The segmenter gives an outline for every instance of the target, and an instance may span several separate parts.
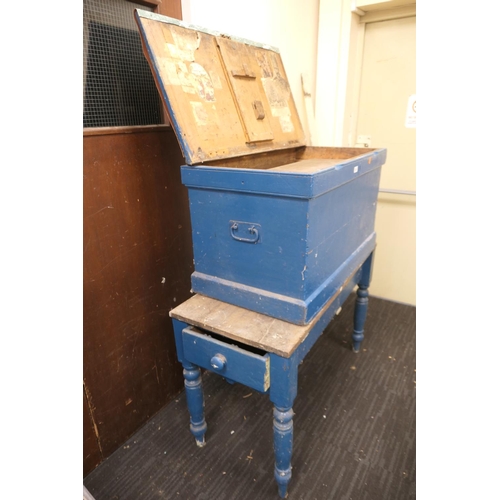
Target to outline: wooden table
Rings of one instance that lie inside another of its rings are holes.
[[[170,312],[173,322],[178,360],[183,364],[187,402],[190,418],[190,428],[199,447],[204,446],[207,427],[204,416],[204,403],[200,367],[219,374],[231,382],[238,382],[263,393],[268,393],[274,406],[273,413],[275,464],[274,476],[278,484],[279,496],[285,499],[291,476],[291,464],[293,437],[293,403],[297,393],[298,366],[354,288],[358,285],[352,338],[354,351],[358,353],[362,340],[368,302],[368,287],[370,282],[373,256],[373,252],[349,278],[308,325],[300,326],[200,295],[195,295]]]

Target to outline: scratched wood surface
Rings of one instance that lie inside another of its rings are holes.
[[[323,314],[339,294],[340,289],[327,303],[308,325],[302,326],[293,324],[211,298],[197,294],[170,311],[170,316],[184,322],[251,346],[289,358],[306,337]],[[351,275],[344,284],[348,283],[352,279]]]
[[[85,393],[85,386],[83,389],[83,466],[84,476],[89,472],[93,470],[98,463],[102,461],[103,458],[100,449],[95,427],[91,417],[91,412],[86,394]]]
[[[257,154],[247,155],[235,158],[222,159],[205,162],[204,165],[217,167],[249,169],[267,169],[276,167],[297,161],[298,157],[297,148],[290,148],[292,149],[264,152]]]
[[[84,249],[84,332],[83,475],[87,475],[115,450],[153,414],[177,394],[182,387],[182,370],[175,359],[175,348],[169,340],[159,338],[170,326],[171,320],[162,316],[153,302],[155,297],[168,302],[178,295],[180,299],[189,296],[190,252],[189,217],[187,202],[178,174],[167,169],[178,170],[182,157],[172,131],[158,125],[156,132],[150,127],[84,129],[84,239],[93,239]],[[134,182],[140,199],[144,202],[151,196],[156,200],[159,191],[166,186],[161,181],[168,180],[170,190],[166,207],[152,203],[150,218],[166,229],[170,237],[156,243],[175,264],[175,271],[167,275],[162,290],[156,290],[150,295],[138,293],[128,308],[119,300],[111,300],[115,287],[130,294],[136,279],[151,275],[151,269],[147,264],[137,276],[138,262],[152,256],[155,245],[148,248],[148,237],[142,238],[143,233],[150,234],[145,211],[136,211],[124,203],[125,195],[133,193]],[[181,0],[154,1],[158,13],[182,20]],[[160,383],[151,369],[154,350],[163,356],[157,365]],[[139,231],[136,247],[130,239],[133,230],[127,230],[127,225],[134,225]],[[156,181],[147,174],[140,176],[141,169],[159,172]],[[119,329],[117,318],[129,322],[126,329]],[[133,356],[130,341],[135,341],[132,331],[136,333],[136,349]],[[121,203],[94,213],[121,198]],[[186,287],[182,286],[178,279],[186,280]],[[150,8],[151,2],[139,0]],[[111,246],[117,253],[111,257]],[[175,249],[181,247],[178,258]],[[120,334],[127,334],[128,338],[120,338]],[[177,227],[185,222],[183,230]],[[173,215],[166,215],[165,211],[171,211]]]
[[[196,295],[170,312],[170,316],[179,320],[243,343],[252,346],[287,357],[291,355],[300,342],[310,330],[310,326],[299,326],[207,297],[200,295]]]
[[[360,148],[338,147],[316,147],[306,147],[298,150],[299,156],[298,158],[303,160],[310,159],[324,158],[327,159],[349,159],[378,150],[375,148]]]
[[[232,168],[259,169],[271,169],[281,171],[287,171],[313,173],[324,168],[342,163],[343,161],[355,158],[376,150],[372,148],[344,148],[322,147],[299,147],[286,150],[262,153],[234,158],[222,159],[206,162],[205,165]]]
[[[167,315],[170,309],[190,296],[190,275],[193,271],[190,221],[187,193],[180,180],[180,165],[184,162],[172,129],[153,127],[150,132],[132,133],[115,131],[113,135],[85,135],[83,143],[84,204],[83,209],[84,266],[83,271],[83,325],[84,383],[88,402],[84,422],[87,436],[84,442],[84,474],[108,456],[153,415],[182,389],[182,369],[176,360],[171,318]]]
[[[170,121],[175,124],[179,140],[185,147],[186,160],[190,165],[214,159],[239,156],[251,153],[287,148],[304,144],[305,138],[280,55],[273,51],[159,21],[140,17],[137,21],[142,28],[143,47],[162,97],[170,110]],[[147,48],[154,54],[152,58]]]

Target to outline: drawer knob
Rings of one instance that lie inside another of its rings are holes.
[[[227,361],[225,357],[221,354],[216,354],[216,355],[212,357],[210,363],[213,369],[216,370],[221,371],[225,368]]]

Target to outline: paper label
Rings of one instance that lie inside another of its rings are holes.
[[[197,123],[198,126],[204,126],[208,124],[209,118],[208,114],[203,105],[201,102],[193,101],[190,102],[192,109],[196,124]]]
[[[291,133],[294,131],[294,127],[289,115],[285,115],[279,117],[280,124],[283,132],[286,133]]]

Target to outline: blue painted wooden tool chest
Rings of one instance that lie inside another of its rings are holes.
[[[279,52],[276,48],[240,39],[137,9],[136,18],[146,55],[186,160],[186,165],[181,167],[182,181],[189,191],[195,270],[192,276],[192,291],[300,325],[308,324],[327,302],[366,259],[375,247],[374,223],[381,167],[386,159],[386,149],[334,148],[306,147],[303,131]]]

